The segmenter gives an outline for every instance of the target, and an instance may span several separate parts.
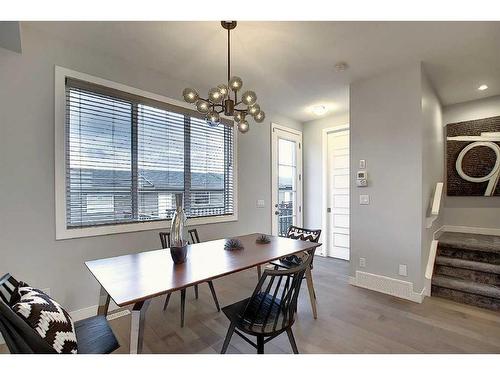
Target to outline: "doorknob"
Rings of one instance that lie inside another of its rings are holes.
[[[276,209],[278,206],[278,204],[277,204],[274,205]]]
[[[327,209],[328,214],[329,213],[331,213],[331,209],[329,206]]]
[[[279,215],[279,211],[275,211],[275,215]]]

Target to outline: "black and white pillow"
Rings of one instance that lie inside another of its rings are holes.
[[[12,301],[15,302],[12,306],[12,310],[18,315],[41,337],[58,353],[63,354],[77,354],[77,342],[74,324],[69,314],[55,301],[41,291],[23,284],[17,287],[14,293]]]

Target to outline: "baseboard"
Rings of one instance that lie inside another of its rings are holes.
[[[454,232],[469,233],[476,234],[491,235],[500,236],[500,228],[487,228],[477,227],[463,226],[443,225],[441,229],[440,228],[440,232]]]
[[[387,294],[419,303],[423,302],[425,288],[419,293],[413,292],[413,283],[380,275],[360,271],[356,271],[356,276],[349,279],[350,284],[356,286],[368,289]]]
[[[77,321],[85,319],[89,317],[97,315],[98,305],[93,305],[95,306],[91,306],[77,310],[69,312],[69,314],[75,322],[76,321]],[[108,311],[113,311],[119,309],[119,305],[118,307],[112,300],[110,302]]]

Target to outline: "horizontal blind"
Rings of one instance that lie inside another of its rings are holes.
[[[82,81],[67,79],[66,86],[66,219],[68,229],[72,228],[170,219],[175,209],[175,193],[183,192],[185,197],[185,207],[188,218],[234,214],[233,153],[233,132],[232,121],[215,128],[209,128],[196,112],[157,101]]]

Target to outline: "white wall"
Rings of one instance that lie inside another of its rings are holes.
[[[444,211],[444,225],[463,226],[500,229],[500,197],[446,197]],[[443,108],[443,125],[459,122],[491,117],[500,116],[500,96],[494,96],[488,98],[451,105]]]
[[[415,290],[421,290],[422,281],[421,274],[422,186],[422,160],[421,95],[421,68],[419,63],[375,77],[353,83],[350,88],[350,135],[351,171],[357,171],[359,159],[366,159],[369,182],[366,188],[356,188],[355,173],[351,173],[351,211],[350,235],[351,241],[351,276],[355,276],[357,270],[402,280],[412,282]],[[370,194],[370,205],[359,205],[359,194]],[[407,264],[408,277],[398,275],[399,264]],[[366,258],[366,268],[359,268],[359,257]]]
[[[349,123],[349,113],[337,114],[323,118],[304,123],[303,128],[303,177],[304,185],[304,227],[322,229],[323,192],[322,190],[323,182],[323,170],[322,139],[323,129],[341,125],[345,125]]]
[[[168,72],[168,65],[164,71],[171,75],[142,68],[91,49],[57,40],[33,29],[22,27],[23,54],[19,54],[0,48],[0,198],[0,273],[9,272],[16,277],[40,288],[50,288],[52,296],[71,311],[98,304],[98,284],[84,266],[84,261],[161,247],[156,230],[59,241],[55,241],[54,195],[54,66],[58,65],[170,97],[179,98],[184,86],[197,86],[195,82],[183,82],[171,77],[176,72]],[[302,130],[302,124],[272,114],[272,104],[263,102],[262,106],[269,115],[265,124],[251,124],[250,132],[239,137],[239,221],[202,226],[198,229],[203,240],[253,232],[270,232],[271,225],[270,202],[270,121]],[[256,208],[256,199],[265,199],[266,209]]]

